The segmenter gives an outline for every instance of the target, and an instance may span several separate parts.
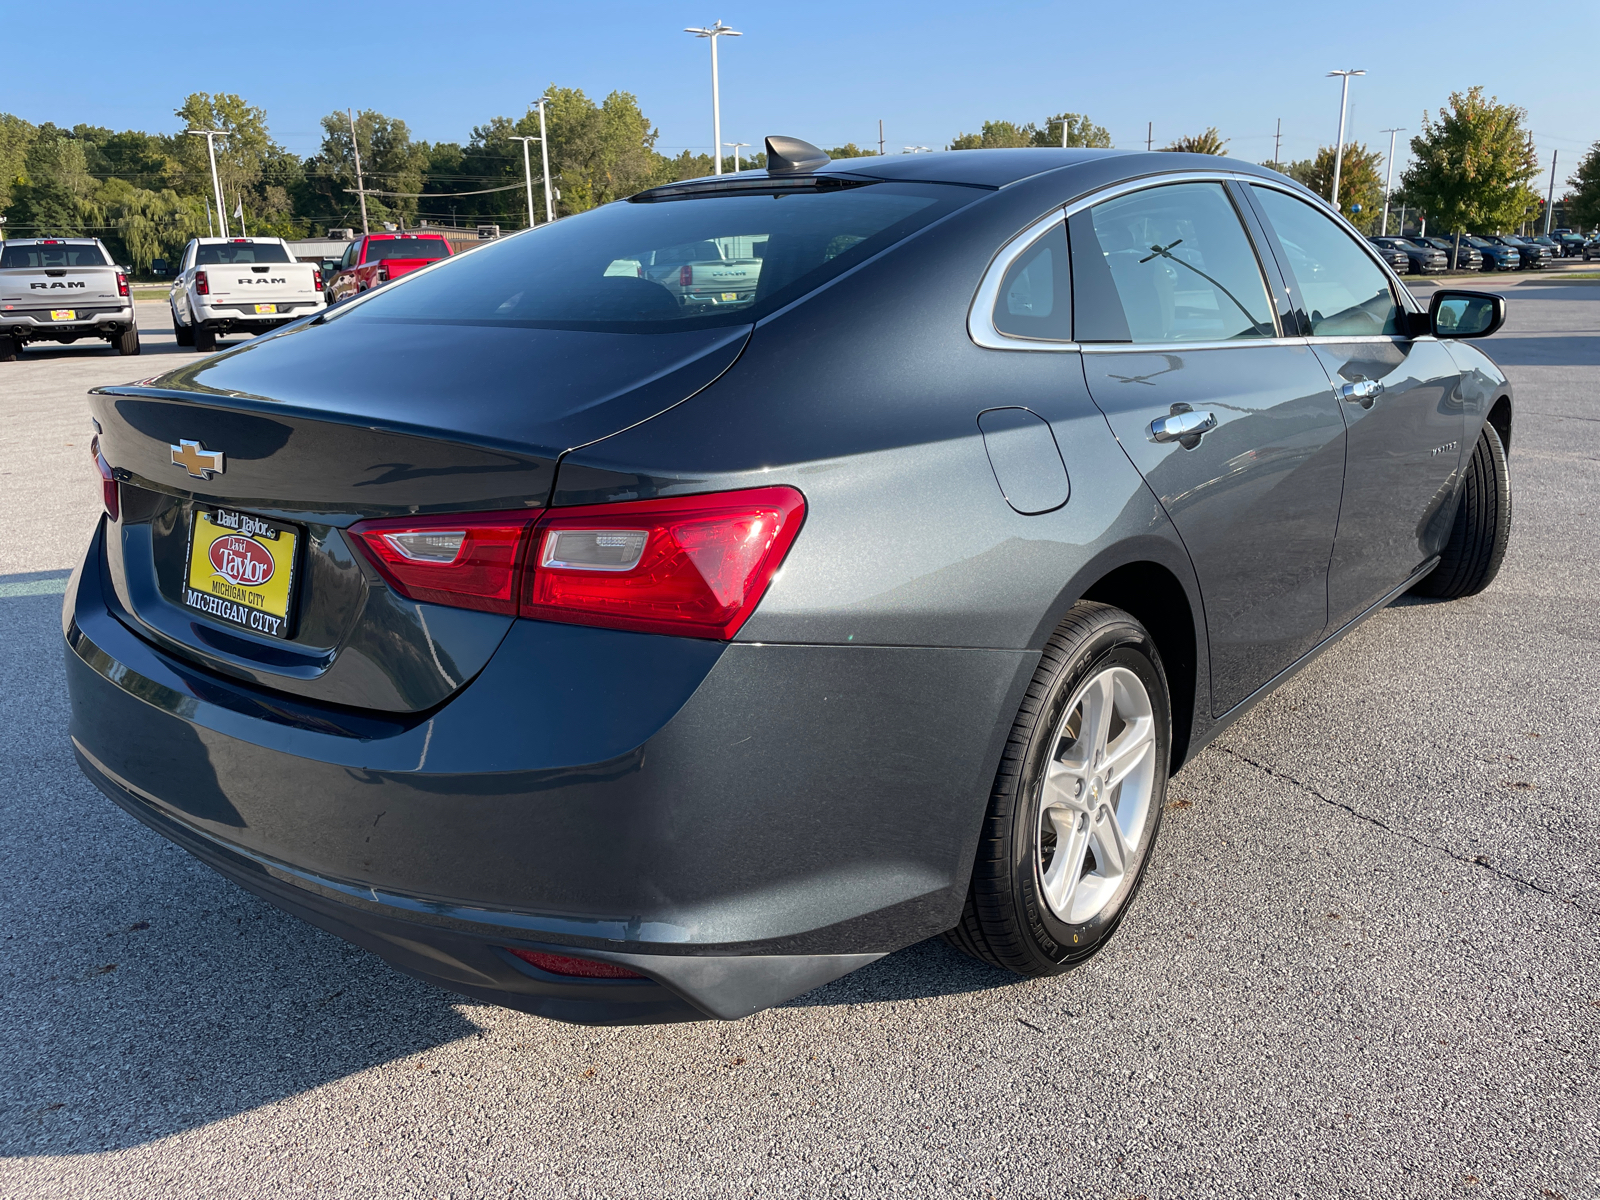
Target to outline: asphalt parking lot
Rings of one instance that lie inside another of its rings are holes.
[[[1517,281],[1507,329],[1487,344],[1517,385],[1514,542],[1497,583],[1461,603],[1401,602],[1377,616],[1224,735],[1176,778],[1147,884],[1111,948],[1069,976],[1028,982],[977,965],[933,940],[780,1007],[736,1023],[606,1030],[572,1027],[450,997],[264,905],[123,815],[78,774],[67,743],[58,594],[99,512],[84,389],[153,374],[181,361],[159,302],[141,305],[146,354],[121,360],[99,343],[30,352],[0,369],[0,1041],[0,1195],[8,1197],[592,1197],[852,1196],[1089,1197],[1375,1196],[1592,1197],[1600,1195],[1600,612],[1600,283]]]

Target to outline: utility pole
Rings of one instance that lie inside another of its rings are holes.
[[[542,97],[532,104],[538,109],[540,124],[540,137],[544,193],[547,223],[554,221],[551,181],[550,177],[548,147],[545,112],[546,98]]]
[[[710,41],[711,48],[713,116],[713,139],[714,175],[721,175],[720,99],[719,92],[717,40],[722,36],[743,36],[740,32],[724,26],[719,19],[713,26],[708,28],[688,27],[684,30]]]
[[[529,142],[543,140],[530,136],[513,136],[509,139],[522,142],[524,160],[526,195],[529,228],[534,227],[536,223],[530,161]]]
[[[1151,151],[1153,140],[1153,121],[1147,123],[1147,152]]]
[[[352,145],[357,183],[357,191],[362,219],[363,236],[370,232],[365,197],[365,193],[360,160],[358,142],[352,110],[347,107],[347,118],[349,122],[352,139]]]
[[[1392,177],[1395,137],[1398,132],[1405,131],[1404,126],[1391,129],[1383,130],[1379,132],[1388,132],[1390,136],[1389,154],[1386,166],[1386,176],[1384,194],[1384,203],[1381,221],[1380,236],[1386,236],[1389,211],[1389,199],[1392,188]]]
[[[1556,166],[1558,151],[1552,150],[1552,165],[1543,232],[1545,236],[1549,236],[1552,224],[1553,208],[1553,194],[1556,175]]]
[[[1331,202],[1337,211],[1345,127],[1349,78],[1353,76],[1361,76],[1365,74],[1364,70],[1331,70],[1326,77],[1342,77],[1341,99],[1336,150],[1334,159]]]
[[[225,238],[230,235],[226,221],[224,204],[220,187],[214,149],[214,138],[229,136],[226,131],[210,130],[185,130],[186,134],[193,136],[202,136],[206,137],[218,222],[221,227],[221,236]]]
[[[1275,135],[1275,141],[1273,163],[1281,163],[1281,117],[1277,119],[1277,127]]]
[[[1062,122],[1062,129],[1061,144],[1062,148],[1068,148],[1068,125],[1066,115],[1063,113]]]
[[[724,143],[724,145],[733,149],[734,169],[734,173],[740,172],[739,152],[740,148],[751,145],[747,143]]]
[[[882,118],[878,120],[879,129],[879,142],[880,148],[879,155],[884,157],[885,151],[885,144],[883,124]]]

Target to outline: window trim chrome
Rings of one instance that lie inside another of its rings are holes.
[[[1054,208],[1021,230],[1000,248],[986,269],[969,308],[967,327],[972,342],[985,349],[1046,352],[1123,351],[1235,348],[1250,345],[1308,345],[1315,342],[1364,340],[1387,341],[1404,335],[1371,335],[1356,339],[1324,335],[1269,338],[1223,342],[1113,343],[1085,343],[1023,338],[1003,333],[994,326],[993,313],[1003,278],[1012,265],[1042,237],[1080,211],[1129,193],[1174,183],[1201,182],[1252,184],[1270,188],[1318,208],[1340,224],[1398,291],[1401,308],[1410,302],[1412,312],[1425,311],[1394,271],[1326,200],[1307,189],[1250,173],[1226,170],[1185,170],[1118,181]],[[1258,255],[1250,229],[1240,223]]]

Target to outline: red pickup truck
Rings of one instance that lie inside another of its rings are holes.
[[[349,245],[326,287],[328,302],[334,303],[392,280],[452,254],[452,249],[444,234],[417,231],[366,234]]]

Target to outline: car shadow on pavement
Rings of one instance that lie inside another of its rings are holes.
[[[1555,367],[1600,365],[1600,332],[1566,332],[1559,335],[1521,336],[1515,334],[1495,336],[1480,343],[1482,349],[1500,366],[1548,366]]]

